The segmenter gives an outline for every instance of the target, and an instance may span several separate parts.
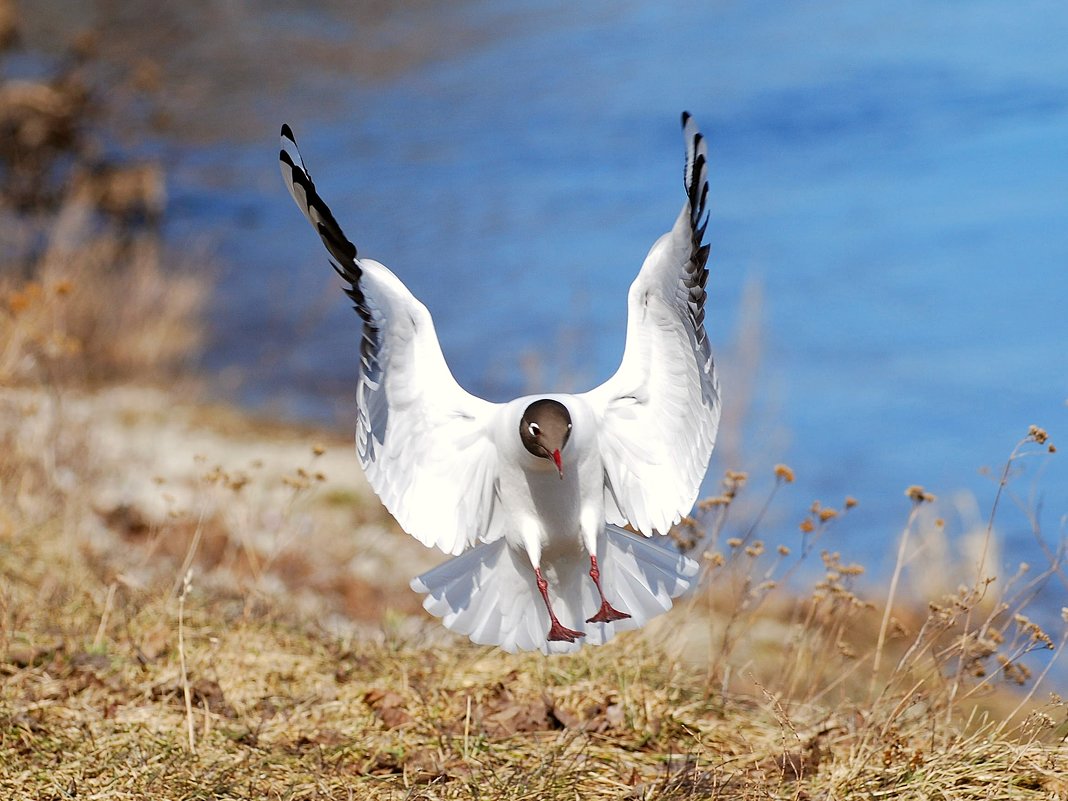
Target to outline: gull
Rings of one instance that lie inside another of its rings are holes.
[[[406,533],[454,557],[410,581],[414,591],[425,594],[424,608],[455,632],[508,651],[573,652],[585,643],[601,644],[665,611],[695,580],[699,564],[658,541],[693,507],[713,449],[720,415],[719,385],[704,323],[708,248],[703,242],[708,219],[707,145],[690,113],[683,113],[685,201],[671,229],[654,243],[629,291],[625,350],[619,369],[603,384],[581,394],[533,394],[504,403],[488,402],[460,388],[446,364],[429,311],[385,265],[360,255],[316,189],[288,125],[282,125],[280,161],[283,178],[296,204],[318,233],[362,323],[356,396],[356,451],[370,485]]]

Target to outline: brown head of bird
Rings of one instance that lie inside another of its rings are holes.
[[[561,454],[571,433],[572,424],[569,412],[562,403],[548,398],[532,402],[523,413],[520,423],[519,431],[522,442],[527,451],[537,457],[547,459],[554,463],[562,480],[563,470]]]

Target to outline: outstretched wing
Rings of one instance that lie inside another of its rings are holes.
[[[393,273],[378,262],[358,257],[356,246],[348,240],[316,189],[299,153],[290,127],[282,126],[281,174],[295,202],[317,231],[330,256],[332,266],[349,286],[346,290],[363,322],[357,390],[356,450],[370,484],[401,526],[422,543],[455,555],[490,533],[496,508],[497,452],[491,438],[492,421],[499,407],[465,392],[455,381],[443,357],[430,314]]]
[[[629,291],[626,345],[621,365],[610,379],[585,395],[600,416],[602,453],[605,466],[605,507],[609,523],[629,524],[645,534],[664,533],[693,507],[716,439],[720,413],[719,386],[703,321],[709,245],[702,244],[707,222],[707,147],[691,116],[683,112],[682,121],[687,150],[684,183],[687,199],[672,229],[654,243]]]

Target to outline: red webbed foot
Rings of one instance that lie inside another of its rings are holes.
[[[628,613],[622,612],[614,608],[607,601],[603,601],[600,609],[595,615],[585,621],[591,623],[607,623],[619,620],[627,619],[631,617]]]
[[[560,641],[575,642],[576,638],[585,636],[584,632],[573,630],[562,625],[559,621],[554,619],[547,636],[547,641]]]

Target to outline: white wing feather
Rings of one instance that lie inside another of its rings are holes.
[[[347,292],[363,322],[357,394],[357,452],[370,484],[403,529],[424,544],[455,555],[492,532],[496,508],[497,453],[490,434],[498,406],[465,392],[455,381],[443,357],[430,314],[393,273],[376,261],[358,258],[355,246],[347,239],[315,187],[301,159],[291,129],[283,125],[280,158],[283,178],[295,201],[321,237],[336,271],[349,285]]]
[[[644,534],[664,533],[693,507],[716,439],[720,412],[718,379],[703,322],[708,245],[701,245],[707,221],[707,147],[691,116],[684,113],[682,118],[687,155],[684,183],[688,197],[674,226],[653,245],[629,291],[626,344],[621,366],[609,380],[585,395],[600,416],[601,449],[605,467],[605,505],[608,522],[620,525],[629,524]]]

